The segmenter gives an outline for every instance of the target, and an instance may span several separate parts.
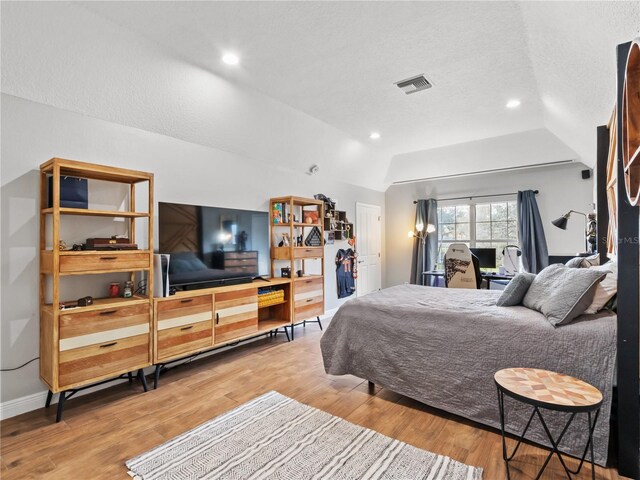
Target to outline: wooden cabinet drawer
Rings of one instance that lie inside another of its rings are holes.
[[[294,250],[294,258],[318,258],[323,257],[323,247],[295,247]]]
[[[59,380],[60,390],[88,381],[95,382],[102,378],[141,368],[150,364],[149,353],[149,334],[143,334],[97,344],[61,351],[59,357]]]
[[[213,345],[213,327],[212,320],[208,320],[164,329],[158,331],[157,338],[157,348],[156,357],[158,361],[166,360],[180,355],[205,349]]]
[[[257,288],[252,288],[237,291],[220,293],[215,293],[215,343],[221,343],[257,331],[258,313]]]
[[[324,314],[324,278],[320,275],[319,277],[307,278],[302,277],[295,280],[294,287],[294,316],[296,322]]]
[[[309,281],[309,283],[296,282],[294,288],[294,301],[296,307],[303,304],[309,303],[322,302],[323,300],[323,282],[322,278],[318,278]]]
[[[148,269],[150,265],[150,254],[141,252],[130,253],[130,252],[76,252],[69,254],[60,255],[59,264],[59,269],[61,274],[72,274],[129,271]]]
[[[314,290],[323,289],[324,284],[324,280],[322,276],[318,276],[314,277],[295,277],[294,279],[295,293],[304,292]]]
[[[157,301],[157,310],[158,330],[176,327],[199,322],[208,321],[213,319],[213,296],[210,294],[196,296]]]
[[[143,334],[148,334],[150,327],[150,310],[148,302],[129,306],[107,307],[94,310],[65,313],[59,316],[59,351],[64,351],[84,347],[95,344],[106,343],[116,340]]]
[[[309,302],[305,301],[302,303],[296,302],[295,313],[294,317],[296,322],[304,320],[324,314],[324,305],[321,299],[320,301],[313,301]]]

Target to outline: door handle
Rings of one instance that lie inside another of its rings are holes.
[[[100,345],[100,348],[105,348],[109,347],[114,346],[118,343],[116,342],[111,342],[111,343]]]
[[[219,324],[219,313],[216,312],[216,324]]]
[[[193,299],[185,299],[181,300],[181,303],[189,303],[193,301]]]
[[[113,256],[104,256],[100,257],[100,260],[115,260],[119,257]]]
[[[113,314],[117,312],[117,309],[112,310],[104,311],[100,312],[100,315],[104,316]]]
[[[193,325],[189,325],[191,326],[182,327],[181,330],[183,331],[188,330],[193,328]]]
[[[357,262],[360,264],[361,263],[366,263],[364,262],[366,261],[362,260]]]

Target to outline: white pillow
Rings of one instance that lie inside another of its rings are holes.
[[[601,310],[607,303],[617,292],[617,279],[618,275],[617,262],[613,260],[604,264],[604,265],[589,267],[589,269],[604,271],[609,271],[605,278],[597,285],[592,303],[584,312],[586,314],[594,314]]]

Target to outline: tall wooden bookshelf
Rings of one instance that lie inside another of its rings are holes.
[[[146,391],[146,382],[141,369],[152,364],[153,273],[153,174],[57,158],[52,158],[40,167],[40,356],[40,377],[49,389],[46,406],[50,405],[54,393],[59,393],[57,421],[61,419],[65,400],[81,389],[122,377],[133,378],[132,372],[136,371]],[[129,241],[136,243],[136,219],[147,218],[147,245],[141,250],[88,251],[60,250],[61,217],[69,215],[80,217],[108,217],[126,219]],[[60,305],[82,296],[81,292],[74,298],[61,298],[61,284],[67,276],[112,274],[119,272],[129,273],[129,278],[135,285],[136,275],[146,272],[146,294],[130,297],[96,298],[92,305],[63,309]],[[63,176],[125,184],[128,188],[128,209],[117,211],[61,207],[60,181]],[[148,204],[145,211],[136,211],[136,186],[144,182],[148,184]],[[51,178],[51,205],[49,205],[48,185]]]
[[[281,276],[281,268],[289,268],[292,287],[291,339],[294,338],[293,326],[310,321],[317,321],[321,329],[320,315],[324,314],[324,201],[294,196],[270,198],[270,208],[271,272],[274,277]],[[306,245],[305,241],[314,228],[319,235],[320,244],[316,246]],[[288,235],[289,241],[289,246],[278,246],[284,234]],[[305,212],[311,212],[315,218],[311,221],[305,221]],[[302,235],[302,245],[297,245],[296,239]],[[316,263],[313,273],[309,273],[311,263]],[[299,270],[303,276],[296,275]]]

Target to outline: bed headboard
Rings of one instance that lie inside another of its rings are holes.
[[[638,297],[640,282],[639,209],[631,204],[623,179],[625,175],[622,141],[616,141],[617,202],[616,207],[618,275],[617,312],[617,346],[618,376],[617,383],[618,403],[617,407],[618,431],[618,470],[620,475],[633,478],[640,478],[639,454],[640,444],[640,401],[638,393],[640,389],[640,352],[639,345],[640,323],[640,308]],[[616,101],[618,106],[622,105],[628,54],[631,48],[631,41],[617,46],[617,90]],[[617,108],[615,121],[616,139],[621,140],[623,127],[627,119],[623,117],[621,108]],[[626,113],[638,118],[640,112],[636,111]]]
[[[610,158],[609,152],[610,148],[610,137],[611,133],[608,125],[597,126],[597,148],[596,181],[597,227],[597,248],[600,258],[600,264],[606,263],[607,258],[609,239],[611,238],[610,231],[611,220],[610,217],[610,201],[608,200],[607,187],[609,178],[607,174]]]

